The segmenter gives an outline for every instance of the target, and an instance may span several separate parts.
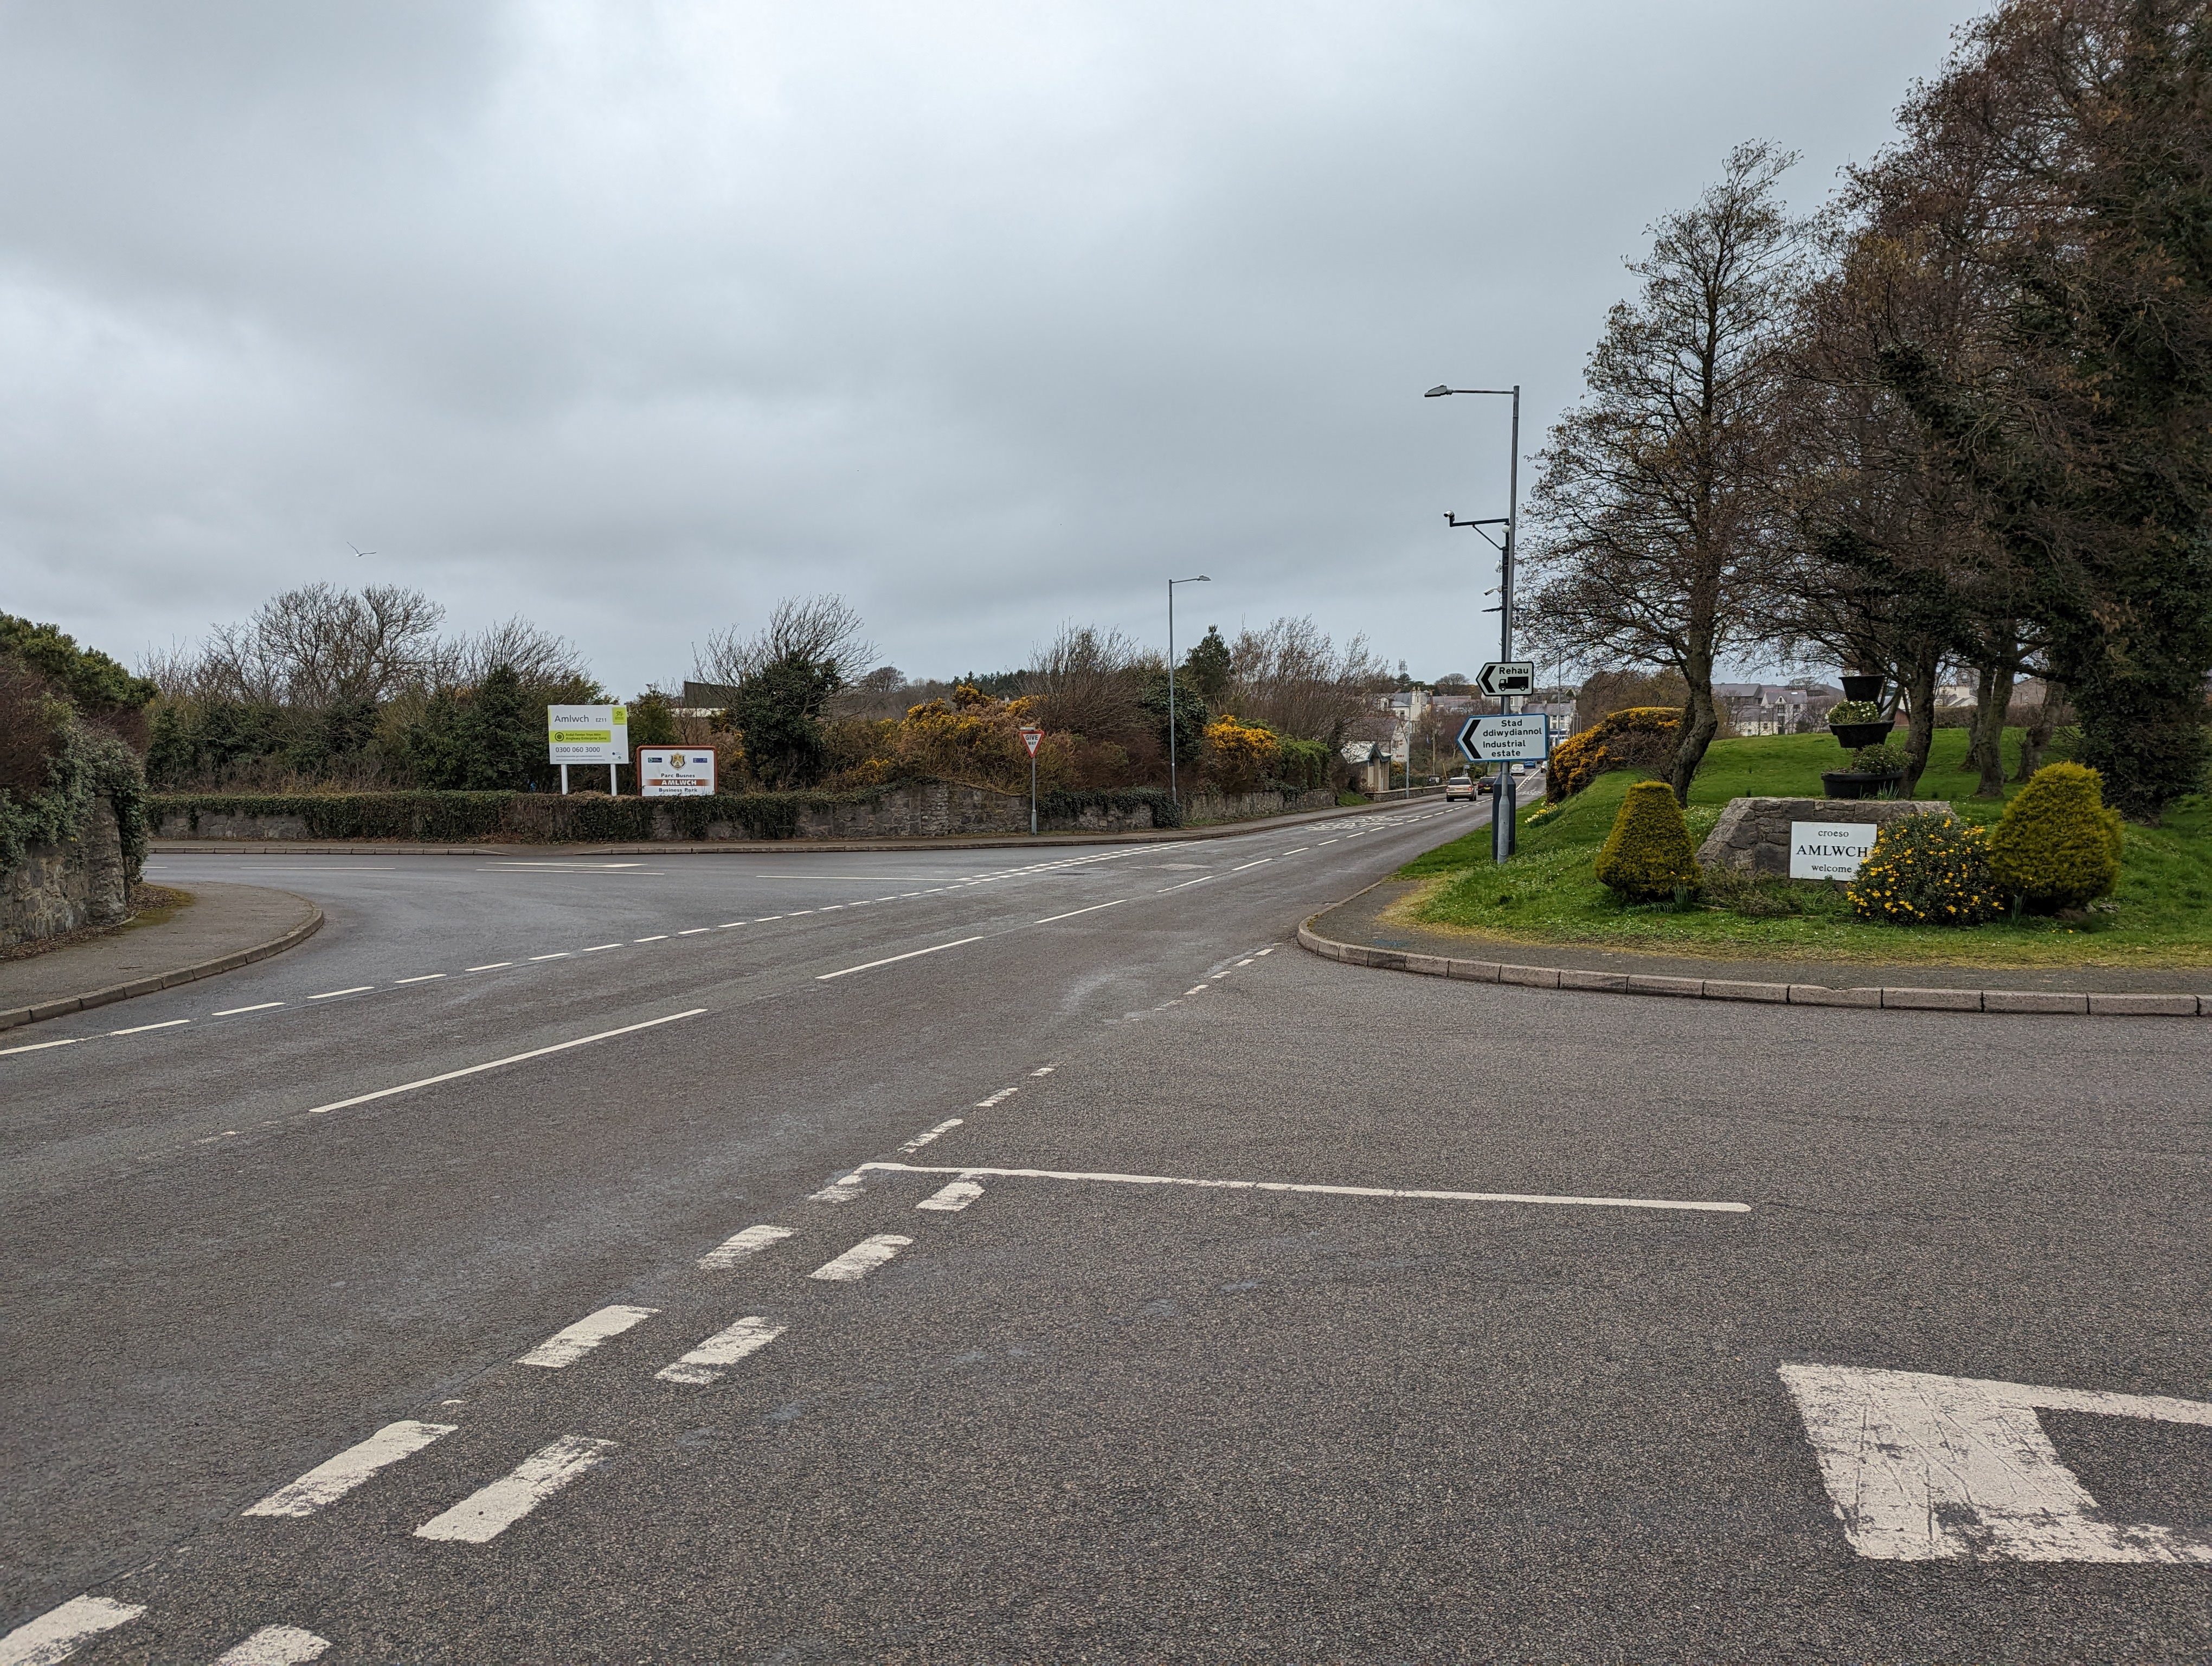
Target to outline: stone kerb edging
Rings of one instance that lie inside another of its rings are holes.
[[[320,909],[310,903],[310,917],[281,936],[232,953],[143,979],[23,1007],[0,1011],[0,1031],[153,993],[242,967],[289,950],[314,934],[325,921]]]
[[[1991,1012],[2169,1016],[2212,1015],[2212,998],[2187,994],[2079,993],[2051,991],[1867,987],[1845,988],[1584,970],[1468,960],[1345,943],[1315,933],[1309,918],[1297,931],[1299,945],[1322,958],[1347,964],[1466,981],[1563,989],[1803,1006]]]

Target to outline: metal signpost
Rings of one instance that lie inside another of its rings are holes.
[[[1031,833],[1034,836],[1038,831],[1037,789],[1037,771],[1036,757],[1044,732],[1039,728],[1024,727],[1019,732],[1029,753],[1031,768]]]
[[[618,795],[617,766],[629,763],[626,707],[620,705],[548,705],[549,760],[561,768],[561,792],[568,793],[568,770],[570,764],[605,764],[610,770],[610,795]]]

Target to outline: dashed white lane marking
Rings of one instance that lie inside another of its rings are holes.
[[[465,968],[465,971],[472,972],[501,969],[511,966],[515,963],[510,962],[492,963],[483,965]]]
[[[861,1170],[968,1177],[975,1176],[1173,1187],[1430,1201],[1596,1207],[1735,1213],[1750,1213],[1752,1206],[1741,1202],[1553,1195],[1495,1193],[1138,1175],[1102,1171],[1068,1171],[975,1166],[926,1166],[873,1160],[861,1164]]]
[[[749,922],[745,921],[735,921],[728,922],[724,922],[714,929],[723,930],[731,929],[744,926]]]
[[[518,1359],[517,1364],[558,1370],[575,1362],[613,1336],[618,1335],[657,1313],[657,1309],[615,1304],[598,1310],[554,1335]]]
[[[665,940],[670,934],[666,933],[659,933],[633,939],[635,944],[643,944],[656,941]]]
[[[310,995],[307,998],[311,1000],[328,1000],[349,994],[372,991],[375,986],[354,986],[343,989]]]
[[[817,976],[817,981],[828,981],[882,966],[941,952],[982,939],[980,934],[941,944],[832,972]]]
[[[626,945],[618,942],[589,946],[580,952],[586,954],[617,949]]]
[[[593,1043],[704,1013],[708,1009],[695,1009],[601,1032],[446,1073],[310,1109],[307,1115],[321,1115]]]
[[[410,1420],[389,1424],[365,1440],[325,1461],[241,1512],[247,1517],[303,1517],[341,1499],[382,1469],[419,1451],[457,1427]]]
[[[857,1170],[837,1178],[808,1198],[807,1201],[830,1204],[840,1204],[849,1201],[860,1195],[864,1188],[863,1177]]]
[[[1031,1076],[1041,1078],[1050,1074],[1056,1069],[1056,1066],[1048,1065],[1030,1072]]]
[[[125,1028],[106,1032],[109,1037],[123,1037],[186,1025],[192,1021],[186,1018]]]
[[[898,1252],[914,1241],[909,1237],[889,1233],[872,1236],[812,1272],[810,1278],[830,1281],[858,1281],[893,1258]]]
[[[280,1625],[264,1627],[220,1656],[213,1666],[295,1666],[319,1658],[331,1645],[327,1639],[299,1627]]]
[[[1273,945],[1257,951],[1255,958],[1262,958],[1275,952]]]
[[[781,1335],[786,1327],[761,1316],[747,1316],[735,1322],[654,1374],[659,1380],[705,1385],[720,1380],[728,1367]]]
[[[744,1229],[699,1259],[696,1266],[705,1270],[722,1270],[734,1266],[772,1244],[793,1236],[793,1229],[772,1225],[756,1225]]]
[[[1311,848],[1311,847],[1301,847],[1280,853],[1284,856],[1297,854],[1304,854]]]
[[[678,936],[697,934],[701,934],[714,928],[708,927],[697,927],[681,930],[675,934]]]
[[[255,1004],[234,1009],[223,1009],[214,1012],[211,1016],[231,1016],[265,1010],[271,1010],[283,1006],[285,1003],[278,1001]]]
[[[508,1475],[493,1482],[415,1529],[415,1535],[434,1540],[485,1543],[533,1511],[548,1498],[604,1462],[617,1446],[611,1441],[572,1435],[561,1438],[527,1458]]]
[[[1185,995],[1189,996],[1206,992],[1211,988],[1210,983],[1202,983],[1186,990]]]
[[[2212,1564],[2212,1534],[2112,1519],[2063,1461],[2036,1415],[2038,1409],[2128,1417],[2176,1424],[2212,1426],[2212,1404],[2174,1398],[2125,1395],[1848,1366],[1784,1364],[1778,1371],[1798,1405],[1831,1498],[1853,1550],[1868,1559],[1911,1560],[1972,1557],[2034,1562]]]
[[[568,951],[528,957],[529,964],[533,964],[561,958],[572,958]]]
[[[1010,1086],[998,1091],[982,1101],[975,1103],[974,1109],[991,1109],[1020,1091],[1018,1086]]]
[[[951,1182],[930,1196],[918,1202],[915,1207],[920,1209],[946,1212],[961,1212],[982,1195],[982,1186],[970,1180],[962,1179]]]
[[[1253,964],[1255,957],[1249,957],[1239,960],[1237,964],[1238,968],[1245,967]]]
[[[447,974],[431,974],[417,976],[395,980],[395,987],[405,985],[428,981],[437,981],[444,978]]]
[[[0,1056],[28,1052],[69,1045],[76,1044],[88,1038],[84,1037],[70,1037],[34,1043],[23,1044],[0,1049]]]
[[[1213,875],[1207,875],[1164,888],[1157,894],[1164,894],[1172,891],[1208,882]]]
[[[1037,925],[1051,923],[1096,911],[1121,905],[1131,899],[1124,898],[1094,905],[1048,917],[1032,922]]]
[[[1321,840],[1316,848],[1321,848],[1339,842],[1339,839]]]
[[[1231,872],[1239,872],[1272,861],[1274,858],[1263,858],[1233,867]]]
[[[910,1155],[956,1128],[962,1126],[964,1119],[952,1116],[907,1142],[900,1148],[902,1153]]]
[[[768,923],[781,920],[786,916],[780,915],[779,915],[761,917],[757,923]]]
[[[143,1605],[127,1605],[100,1596],[82,1596],[67,1602],[0,1638],[0,1666],[49,1666],[65,1658],[86,1639],[127,1623],[146,1612]]]

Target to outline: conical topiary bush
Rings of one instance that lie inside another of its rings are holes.
[[[2122,840],[2120,816],[2103,805],[2100,772],[2076,763],[2063,761],[2040,768],[2008,806],[1987,841],[1991,873],[2000,888],[2039,909],[2076,907],[2112,892],[2117,882]]]
[[[1631,902],[1655,901],[1702,884],[1702,871],[1695,859],[1695,848],[1671,788],[1662,781],[1645,781],[1630,787],[1607,840],[1595,861],[1595,873],[1600,881]]]

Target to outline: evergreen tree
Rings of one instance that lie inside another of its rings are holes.
[[[1210,625],[1202,641],[1189,650],[1177,678],[1178,699],[1188,686],[1207,708],[1218,709],[1231,684],[1233,666],[1231,652],[1217,625]]]

